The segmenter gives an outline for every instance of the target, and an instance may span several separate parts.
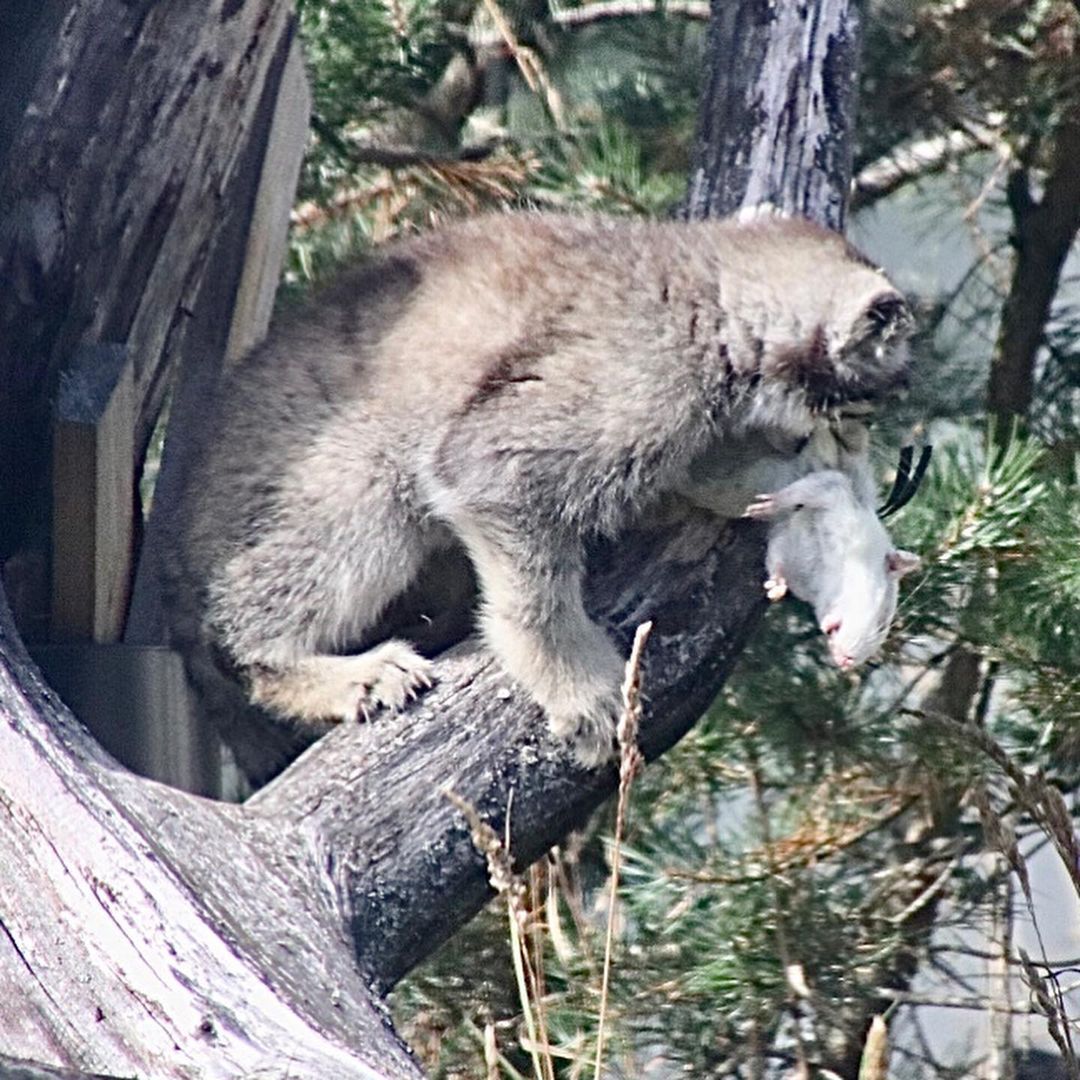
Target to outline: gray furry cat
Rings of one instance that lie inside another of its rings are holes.
[[[909,308],[889,281],[839,237],[805,222],[781,219],[691,224],[503,213],[474,219],[397,244],[321,291],[306,309],[278,322],[265,343],[223,377],[209,410],[176,519],[166,581],[173,639],[196,673],[229,668],[256,704],[283,717],[320,724],[398,707],[430,683],[430,664],[405,640],[386,640],[356,655],[342,655],[407,588],[427,561],[457,543],[466,549],[480,581],[482,634],[509,674],[542,706],[555,735],[572,741],[580,761],[593,765],[609,755],[624,660],[582,605],[583,538],[614,533],[665,493],[682,492],[706,504],[739,470],[737,448],[761,446],[779,462],[791,461],[837,405],[879,398],[905,377]],[[767,487],[754,478],[748,497]]]

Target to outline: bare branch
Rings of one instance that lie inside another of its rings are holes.
[[[985,1012],[989,1003],[989,996],[981,995],[966,997],[926,994],[916,994],[887,987],[879,987],[873,992],[881,997],[903,1005],[919,1007],[926,1007],[960,1009]],[[999,1011],[1017,1015],[1031,1015],[1040,1012],[1032,1003],[1021,1001],[1009,1003],[1000,1003],[994,1007]]]
[[[862,209],[912,183],[947,170],[969,154],[982,150],[992,149],[1002,154],[1008,149],[988,132],[965,129],[957,129],[947,133],[917,140],[893,149],[884,157],[863,168],[852,181],[851,210]]]
[[[710,10],[708,0],[602,0],[579,7],[561,10],[550,13],[550,19],[553,24],[568,29],[574,29],[608,21],[645,16],[678,17],[696,21],[707,21]],[[477,29],[469,31],[468,38],[470,45],[477,49],[488,48],[501,45],[504,39],[498,30]]]
[[[408,146],[375,144],[347,141],[344,145],[344,152],[351,163],[360,166],[372,166],[391,169],[407,168],[421,166],[440,166],[482,161],[491,156],[500,146],[496,141],[465,147],[455,152],[435,153]]]

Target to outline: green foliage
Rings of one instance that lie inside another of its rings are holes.
[[[562,208],[576,208],[619,214],[660,216],[677,202],[685,185],[685,175],[650,172],[643,167],[643,146],[630,128],[618,120],[607,120],[581,129],[573,135],[554,135],[545,149],[544,163],[528,194],[533,200],[542,203],[549,202]]]
[[[488,207],[529,205],[663,216],[679,201],[685,185],[698,88],[702,26],[662,16],[624,20],[557,37],[557,44],[529,40],[536,8],[525,2],[503,4],[503,11],[521,33],[545,80],[557,80],[562,107],[557,124],[541,82],[531,88],[511,59],[488,44],[478,49],[468,44],[470,31],[491,36],[493,27],[468,0],[398,0],[392,3],[302,0],[300,14],[314,92],[313,144],[301,180],[302,218],[293,231],[286,282],[293,286],[315,280],[375,241]],[[452,60],[484,101],[452,134],[443,123],[432,127],[430,96]],[[411,148],[432,159],[382,164],[363,151],[371,146],[410,150],[410,137],[420,140]]]
[[[318,141],[306,163],[301,188],[302,197],[331,194],[350,170],[349,135],[385,118],[389,110],[410,108],[435,82],[452,53],[439,0],[396,0],[392,3],[350,2],[343,0],[298,0],[300,31],[305,43],[313,97],[313,127]]]

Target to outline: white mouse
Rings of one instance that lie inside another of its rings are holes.
[[[850,477],[836,470],[824,470],[809,474],[773,493],[760,495],[747,509],[744,516],[771,522],[766,559],[768,577],[765,586],[769,600],[777,600],[789,592],[812,605],[821,630],[828,636],[831,659],[840,668],[847,671],[868,660],[883,644],[896,610],[899,579],[920,566],[919,556],[896,548],[874,510],[858,499]]]

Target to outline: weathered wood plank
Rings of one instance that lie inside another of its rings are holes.
[[[128,351],[122,346],[82,347],[62,375],[53,428],[52,589],[51,634],[56,641],[115,642],[121,637],[127,608],[133,559],[134,458],[135,399],[132,367]]]
[[[241,357],[264,337],[268,328],[287,248],[289,216],[307,143],[311,101],[299,40],[294,38],[282,75],[275,112],[270,127],[247,238],[247,245],[226,348],[226,362]]]
[[[0,1053],[12,1058],[105,1075],[176,1080],[247,1077],[317,1077],[329,1080],[419,1080],[420,1071],[389,1028],[345,945],[331,887],[314,852],[276,828],[249,821],[244,808],[210,802],[134,776],[112,761],[43,684],[23,651],[0,599],[0,958]]]

